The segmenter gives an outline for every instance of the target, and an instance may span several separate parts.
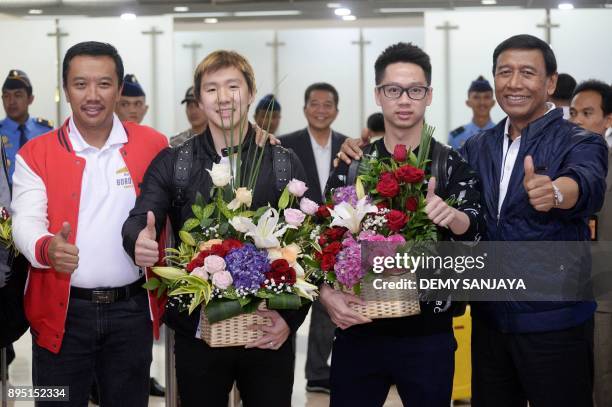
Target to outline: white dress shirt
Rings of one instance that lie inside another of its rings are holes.
[[[331,159],[331,152],[332,132],[331,130],[325,146],[321,146],[312,135],[309,128],[308,131],[316,164],[317,172],[321,189],[320,193],[322,197],[324,196],[325,188],[330,173]]]
[[[79,249],[79,265],[71,277],[71,286],[86,288],[109,287],[119,287],[132,283],[140,278],[140,271],[123,248],[121,230],[130,210],[134,207],[136,195],[131,176],[121,155],[120,149],[127,140],[127,134],[118,117],[114,115],[113,126],[109,137],[103,147],[99,149],[88,144],[83,138],[71,118],[69,124],[69,137],[76,155],[82,158],[86,161],[82,182],[78,219],[78,226],[75,244]]]

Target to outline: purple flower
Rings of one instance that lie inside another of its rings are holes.
[[[361,247],[352,237],[345,239],[342,243],[344,247],[336,257],[336,262],[334,266],[334,270],[337,280],[343,285],[348,288],[352,288],[356,284],[360,282],[364,275],[361,265]]]
[[[237,289],[241,289],[249,291],[255,291],[260,288],[261,284],[265,281],[265,273],[269,271],[270,265],[268,260],[267,251],[263,250],[258,250],[253,244],[246,244],[240,248],[233,249],[226,255],[225,260],[228,270],[232,276],[234,285]]]
[[[356,192],[355,186],[348,186],[342,187],[335,188],[333,194],[332,198],[335,205],[337,205],[343,202],[347,202],[353,206],[355,206],[358,200]]]

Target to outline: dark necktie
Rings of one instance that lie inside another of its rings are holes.
[[[20,133],[19,142],[20,149],[28,140],[25,133],[26,128],[25,125],[21,124],[18,128]]]

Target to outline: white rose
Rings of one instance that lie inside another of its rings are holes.
[[[214,163],[211,170],[207,170],[210,174],[214,185],[218,187],[224,187],[230,182],[232,178],[230,165],[228,163],[224,163],[218,164]]]
[[[255,228],[255,226],[251,220],[250,218],[240,216],[236,216],[229,220],[230,225],[238,232],[241,233],[245,233],[249,231],[250,230]]]
[[[246,187],[241,187],[236,190],[235,194],[235,198],[228,204],[228,209],[234,210],[238,209],[241,205],[245,205],[246,207],[250,207],[252,200],[252,191],[247,189]]]

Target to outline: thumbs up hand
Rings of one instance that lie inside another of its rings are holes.
[[[151,267],[157,263],[159,259],[158,244],[156,240],[157,234],[155,224],[155,217],[153,211],[147,211],[147,222],[145,228],[143,228],[139,234],[135,244],[135,262],[138,266],[145,267]]]
[[[52,268],[59,272],[72,274],[78,266],[79,257],[78,256],[79,250],[75,245],[68,243],[69,236],[71,232],[71,225],[67,222],[63,222],[62,227],[58,233],[49,240],[48,253],[49,262]]]
[[[547,212],[555,206],[554,191],[552,180],[549,176],[545,175],[536,174],[532,156],[526,155],[524,162],[525,175],[523,183],[525,189],[528,195],[530,204],[538,211],[543,212]]]
[[[436,177],[431,177],[428,183],[427,195],[425,199],[427,203],[425,209],[429,219],[435,224],[441,227],[449,227],[455,218],[458,211],[450,206],[441,198],[435,194],[436,182]]]

